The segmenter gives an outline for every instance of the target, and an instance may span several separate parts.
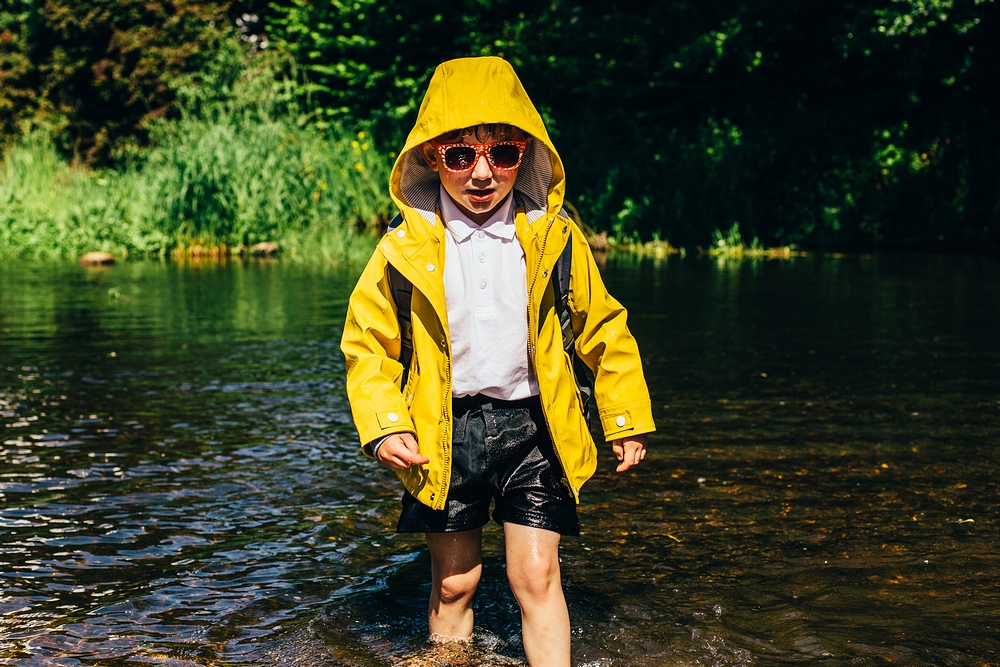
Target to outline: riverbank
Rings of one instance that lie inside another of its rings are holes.
[[[347,261],[371,250],[371,234],[366,232],[388,218],[390,200],[385,190],[390,162],[371,150],[366,132],[333,128],[322,133],[310,127],[297,127],[283,119],[254,119],[219,109],[207,117],[183,119],[160,128],[155,149],[122,168],[94,170],[74,166],[60,156],[48,135],[36,132],[6,150],[0,175],[0,258],[76,258],[90,251],[106,251],[117,258],[162,257],[178,253],[211,254],[278,240],[283,255],[294,258],[320,258],[336,262]]]
[[[338,264],[364,263],[394,209],[386,188],[394,155],[377,152],[369,130],[296,123],[290,114],[273,113],[274,107],[258,100],[257,105],[216,105],[154,127],[152,148],[127,156],[117,168],[94,169],[74,165],[62,157],[48,134],[35,131],[4,151],[0,183],[0,258],[79,259],[90,253],[104,253],[118,260],[142,258],[211,259],[238,256],[273,256]],[[570,202],[565,207],[585,232],[596,254],[618,253],[659,258],[686,253],[663,239],[613,238],[588,226]],[[729,259],[789,258],[795,254],[791,248],[763,248],[756,239],[745,243],[736,224],[727,233],[717,232],[708,253]]]

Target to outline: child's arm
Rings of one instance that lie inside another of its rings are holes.
[[[399,386],[403,368],[397,359],[400,353],[400,333],[396,309],[386,272],[386,259],[377,250],[363,272],[350,298],[341,345],[346,360],[347,378],[347,391],[354,419],[365,453],[372,457],[371,445],[390,435],[404,433],[414,433],[415,429]]]
[[[618,470],[623,471],[641,461],[645,451],[645,434],[655,430],[649,396],[637,343],[627,327],[627,313],[624,307],[607,292],[593,255],[582,232],[574,225],[570,242],[575,242],[571,272],[569,302],[577,353],[594,373],[595,379],[594,393],[605,438],[612,443],[620,463]]]

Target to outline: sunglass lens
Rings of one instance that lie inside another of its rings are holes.
[[[515,144],[502,144],[491,147],[490,154],[491,161],[496,168],[503,169],[511,169],[518,164],[520,157],[520,149]]]
[[[474,166],[476,159],[476,152],[474,148],[465,146],[453,146],[446,149],[444,157],[445,165],[450,169],[458,171],[463,171],[469,169]]]

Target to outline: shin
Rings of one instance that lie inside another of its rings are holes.
[[[427,533],[427,539],[432,559],[432,584],[429,608],[429,627],[432,639],[443,641],[454,640],[467,640],[472,637],[473,625],[472,601],[481,576],[482,567],[481,544],[481,528],[453,533]]]
[[[506,523],[504,527],[506,543],[507,571],[509,582],[522,612],[522,636],[525,651],[530,667],[570,667],[570,625],[568,611],[562,589],[558,555],[559,533]]]

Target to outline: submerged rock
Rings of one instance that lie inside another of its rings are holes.
[[[114,256],[109,253],[100,251],[86,253],[79,260],[79,264],[82,266],[94,266],[109,265],[115,262]]]

